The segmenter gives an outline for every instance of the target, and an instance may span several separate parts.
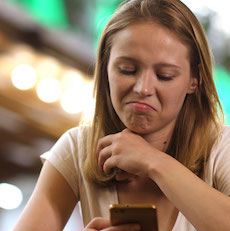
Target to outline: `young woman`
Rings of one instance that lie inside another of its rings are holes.
[[[223,126],[221,105],[214,84],[212,70],[213,66],[211,53],[202,27],[191,11],[180,0],[130,0],[121,5],[108,23],[101,37],[95,74],[96,107],[94,119],[91,125],[74,128],[64,134],[50,151],[43,156],[46,160],[35,190],[18,223],[14,230],[62,230],[76,204],[80,199],[85,227],[84,231],[101,230],[105,231],[140,230],[139,224],[128,224],[112,227],[109,220],[109,205],[116,203],[151,203],[157,206],[159,231],[197,231],[226,231],[230,229],[230,167],[230,128]]]

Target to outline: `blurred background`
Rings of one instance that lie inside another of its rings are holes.
[[[106,22],[122,0],[5,0],[0,0],[0,145],[0,231],[11,231],[14,225],[31,194],[35,185],[42,165],[39,156],[44,152],[50,149],[60,135],[73,126],[77,126],[83,113],[90,119],[93,115],[94,101],[92,96],[93,82],[93,74],[98,40]],[[199,18],[205,29],[216,59],[215,72],[215,81],[225,113],[226,119],[225,123],[230,125],[230,18],[227,5],[227,0],[212,1],[204,0],[195,1],[189,0],[183,0]],[[74,230],[79,231],[83,229],[77,205],[69,222],[64,231]]]

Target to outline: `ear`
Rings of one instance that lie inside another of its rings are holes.
[[[197,88],[198,86],[198,79],[195,77],[191,77],[189,87],[187,93],[188,94],[193,94]]]
[[[198,65],[199,73],[197,77],[191,77],[190,81],[190,85],[188,89],[188,93],[187,91],[188,94],[193,94],[196,90],[198,88],[198,84],[200,87],[202,84],[203,79],[202,81],[201,66],[201,64]]]

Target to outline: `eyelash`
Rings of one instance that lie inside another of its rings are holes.
[[[157,75],[158,79],[162,81],[169,81],[173,79],[173,76],[166,77],[166,76],[161,75]]]
[[[123,69],[119,68],[120,73],[126,75],[134,75],[136,72],[136,70],[130,71]],[[169,81],[173,79],[173,76],[169,76],[169,77],[161,75],[158,74],[157,76],[159,80],[164,81]]]
[[[126,75],[134,75],[136,72],[136,70],[129,71],[124,69],[119,68],[120,73]]]

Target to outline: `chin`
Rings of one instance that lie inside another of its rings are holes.
[[[154,121],[151,119],[145,116],[133,116],[133,113],[130,117],[130,115],[125,118],[123,118],[123,123],[125,126],[127,128],[133,132],[136,133],[146,135],[152,133],[154,129],[153,127]]]
[[[152,133],[152,129],[149,129],[151,128],[138,124],[140,125],[133,125],[127,124],[127,125],[126,127],[133,132],[139,134],[144,135],[148,135],[146,134]]]

